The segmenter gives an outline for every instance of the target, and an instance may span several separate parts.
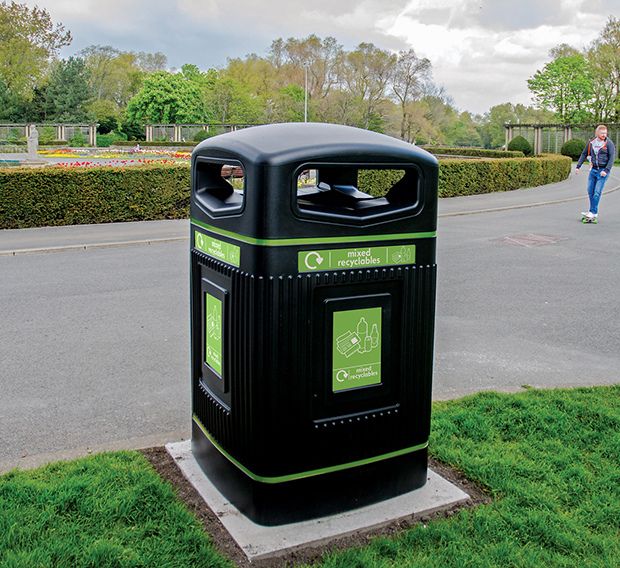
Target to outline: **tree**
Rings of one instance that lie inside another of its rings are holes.
[[[587,51],[586,57],[593,79],[594,116],[597,121],[620,121],[620,20],[611,16],[608,20],[599,37]]]
[[[298,85],[293,84],[282,88],[277,92],[273,98],[268,101],[269,104],[267,109],[266,122],[299,122],[303,120],[304,116],[304,100],[305,94],[303,89]]]
[[[151,53],[145,52],[137,52],[135,55],[135,63],[140,70],[147,73],[166,70],[167,64],[167,56],[160,52]]]
[[[261,98],[254,94],[241,82],[222,73],[217,78],[213,86],[206,94],[207,107],[210,115],[215,122],[224,123],[254,123],[259,122],[264,112],[264,102]]]
[[[533,77],[528,80],[528,86],[541,106],[553,109],[562,122],[579,122],[591,118],[591,101],[593,94],[592,76],[583,54],[562,56],[546,64],[543,69],[536,72]]]
[[[280,89],[289,84],[281,75],[271,62],[267,59],[260,57],[255,54],[250,54],[244,59],[236,58],[228,60],[227,68],[220,74],[221,78],[225,76],[245,86],[249,91],[258,96],[263,97],[267,100],[271,97]]]
[[[400,138],[404,140],[411,141],[408,136],[411,132],[411,125],[407,114],[409,109],[412,108],[409,103],[419,98],[423,90],[424,83],[430,79],[431,62],[425,58],[422,59],[418,58],[413,49],[406,51],[400,51],[398,55],[395,71],[392,77],[392,90],[394,95],[400,104],[401,112]]]
[[[497,148],[505,145],[505,124],[509,123],[513,124],[524,123],[550,123],[557,120],[553,112],[545,109],[538,109],[533,107],[520,104],[515,105],[509,102],[493,106],[479,121],[478,130],[482,145],[487,148]]]
[[[371,43],[362,43],[353,51],[349,52],[345,55],[343,69],[343,79],[345,84],[362,108],[362,121],[357,125],[368,129],[373,121],[376,124],[380,101],[385,97],[387,87],[390,82],[397,56],[386,51],[378,48]]]
[[[36,86],[46,71],[51,60],[61,48],[70,44],[71,36],[62,24],[54,24],[48,12],[37,7],[30,8],[26,5],[13,2],[0,2],[0,76],[8,89],[13,95],[30,99]]]
[[[88,104],[91,98],[88,80],[88,71],[82,58],[71,57],[66,60],[60,60],[53,65],[46,91],[46,119],[62,122],[84,122],[91,118],[88,111]]]
[[[405,109],[405,134],[403,139],[415,144],[427,144],[436,142],[442,138],[441,133],[431,119],[431,114],[430,107],[427,100],[422,99],[408,102]],[[394,133],[400,132],[402,138],[403,117],[402,108],[398,105],[394,105]]]
[[[463,112],[461,113],[455,113],[454,119],[451,124],[447,129],[445,133],[445,139],[447,144],[455,146],[478,146],[482,143],[472,116],[469,112]]]
[[[139,92],[129,101],[127,108],[127,121],[131,124],[142,124],[147,122],[168,124],[179,123],[193,123],[202,122],[206,119],[203,114],[202,95],[197,84],[181,73],[173,73],[158,71],[146,77]]]
[[[549,56],[553,60],[557,59],[561,57],[568,57],[580,54],[579,50],[565,43],[562,43],[553,48],[549,52]]]
[[[103,99],[97,100],[96,99],[91,101],[88,107],[88,113],[95,122],[98,123],[97,132],[101,134],[105,134],[118,130],[119,125],[121,118],[121,112],[113,101]]]
[[[96,100],[104,100],[113,101],[117,106],[119,110],[127,106],[129,100],[138,92],[145,74],[138,62],[140,56],[132,52],[122,52],[110,46],[93,45],[82,50],[80,54],[84,59],[90,75],[90,88]],[[149,54],[142,54],[143,57]]]
[[[325,98],[338,83],[343,56],[343,48],[333,36],[322,39],[312,34],[303,39],[289,38],[285,41],[280,38],[273,41],[270,50],[269,60],[276,71],[282,87],[294,83],[304,87],[305,81],[305,70],[308,74],[308,90],[310,98]]]

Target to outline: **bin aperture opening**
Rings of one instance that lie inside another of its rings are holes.
[[[419,203],[419,173],[416,167],[408,167],[380,166],[371,168],[354,165],[306,165],[299,170],[295,180],[297,188],[296,199],[296,206],[301,215],[325,217],[331,214],[341,217],[348,217],[360,219],[370,217],[395,214],[415,208]]]
[[[232,160],[211,159],[200,157],[196,159],[195,172],[195,193],[197,201],[203,205],[209,212],[215,215],[226,215],[241,212],[244,204],[245,184],[245,173],[242,163]]]

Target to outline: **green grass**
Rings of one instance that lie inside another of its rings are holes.
[[[396,536],[376,538],[368,546],[330,554],[320,565],[330,568],[399,567],[594,567],[609,568],[619,565],[620,551],[620,385],[611,387],[567,390],[530,390],[517,394],[483,393],[455,401],[435,403],[430,447],[434,456],[455,467],[480,484],[495,499],[489,504],[462,511],[454,516],[416,525]],[[93,566],[149,566],[158,567],[231,566],[216,553],[199,524],[176,500],[170,486],[160,480],[140,453],[123,452],[102,455],[25,472],[13,472],[0,478],[0,567]]]
[[[430,448],[435,457],[459,469],[486,489],[495,499],[493,503],[461,512],[453,517],[413,527],[396,538],[378,538],[368,547],[331,555],[322,565],[329,568],[378,567],[602,567],[620,566],[620,386],[570,390],[531,390],[518,394],[483,393],[460,400],[435,404]]]
[[[136,452],[119,452],[99,455],[71,462],[61,462],[33,471],[14,471],[0,477],[0,564],[1,568],[76,567],[215,567],[232,565],[217,554],[197,521],[177,500],[170,485],[162,481],[142,455]]]

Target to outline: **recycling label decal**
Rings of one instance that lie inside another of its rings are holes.
[[[381,383],[382,320],[382,307],[375,307],[354,310],[338,311],[333,313],[332,379],[332,388],[333,392]]]
[[[205,306],[205,362],[221,377],[222,375],[223,342],[222,323],[222,301],[207,292]]]
[[[394,265],[415,264],[416,245],[393,245],[391,246],[376,246],[372,247],[311,250],[302,251],[298,252],[298,269],[299,273],[310,272],[371,268]]]
[[[194,233],[194,244],[195,248],[208,255],[216,259],[236,267],[240,267],[240,262],[241,250],[239,246],[216,239],[208,235],[195,230]]]

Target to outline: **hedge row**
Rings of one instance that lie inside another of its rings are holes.
[[[516,158],[526,156],[522,151],[508,151],[487,149],[468,147],[451,147],[429,146],[422,146],[423,149],[435,155],[466,156],[476,157],[499,158]]]
[[[13,151],[27,153],[27,143],[19,143],[0,143],[0,154],[8,151]],[[67,141],[55,140],[51,140],[53,141],[39,142],[39,147],[47,147],[64,146],[68,146],[69,143]]]
[[[565,156],[551,155],[542,155],[537,157],[527,158],[510,158],[467,160],[449,159],[440,161],[439,178],[439,197],[449,197],[505,191],[548,184],[558,182],[567,178],[571,169],[571,159]]]
[[[145,220],[187,218],[189,209],[189,165],[154,165],[127,167],[59,168],[12,168],[0,169],[0,229]]]
[[[131,167],[55,168],[14,168],[0,169],[0,229],[142,220],[187,218],[189,211],[189,168],[188,164],[168,165],[152,165]],[[547,155],[542,157],[511,159],[447,160],[440,162],[439,179],[439,196],[446,197],[503,191],[552,183],[566,179],[570,171],[571,159],[565,156]],[[384,195],[386,190],[403,175],[398,169],[366,173],[360,179],[360,189],[375,195]]]

